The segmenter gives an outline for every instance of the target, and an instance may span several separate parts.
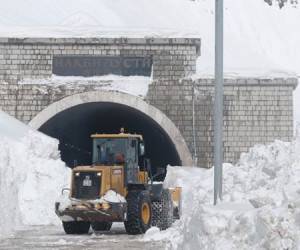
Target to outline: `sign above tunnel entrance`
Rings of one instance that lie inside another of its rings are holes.
[[[83,76],[87,77],[96,76],[101,76],[111,74],[125,76],[150,76],[152,68],[152,57],[136,57],[114,56],[73,56],[67,55],[69,56],[54,56],[53,59],[52,70],[53,74],[60,76]]]

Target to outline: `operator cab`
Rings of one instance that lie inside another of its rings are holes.
[[[126,159],[128,161],[138,162],[139,157],[144,156],[144,144],[142,136],[138,135],[126,134],[121,134],[117,135],[113,134],[95,134],[91,136],[93,139],[93,163],[96,165],[123,165]]]
[[[91,136],[93,140],[93,153],[92,157],[93,165],[100,166],[124,166],[126,175],[125,178],[125,183],[138,183],[138,174],[140,170],[144,169],[145,161],[145,148],[143,138],[141,135],[121,133],[119,134],[94,134]]]

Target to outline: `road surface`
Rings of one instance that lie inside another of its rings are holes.
[[[165,242],[142,242],[143,236],[139,235],[137,236],[127,235],[122,224],[115,222],[110,232],[98,232],[94,233],[91,229],[89,235],[66,235],[61,226],[49,226],[29,227],[18,231],[13,235],[7,238],[0,239],[0,250],[35,250],[40,249],[45,250],[49,249],[66,250],[93,250],[97,249],[106,250],[135,250],[139,249],[148,250],[156,250],[165,249]]]

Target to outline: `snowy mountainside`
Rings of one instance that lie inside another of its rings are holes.
[[[78,26],[96,26],[100,27],[102,26],[98,21],[97,19],[86,13],[82,12],[77,12],[75,13],[64,20],[63,21],[63,22],[59,24],[62,26],[69,26],[73,27]]]

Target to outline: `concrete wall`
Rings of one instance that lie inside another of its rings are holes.
[[[196,155],[200,166],[207,167],[212,165],[213,135],[212,131],[213,125],[212,113],[213,105],[213,80],[207,79],[190,80],[187,77],[195,72],[196,59],[200,52],[200,40],[195,39],[40,39],[10,39],[0,38],[0,108],[22,121],[28,123],[40,112],[51,104],[68,96],[80,93],[97,90],[97,86],[93,84],[55,87],[50,85],[18,84],[21,79],[40,79],[52,76],[52,59],[54,55],[116,55],[153,56],[153,81],[149,88],[145,101],[163,112],[174,124],[178,128],[186,142],[192,155]],[[234,162],[238,159],[241,152],[245,152],[253,145],[259,143],[269,143],[275,139],[290,140],[293,132],[293,98],[292,93],[297,83],[297,79],[225,79],[224,139],[225,161]]]

